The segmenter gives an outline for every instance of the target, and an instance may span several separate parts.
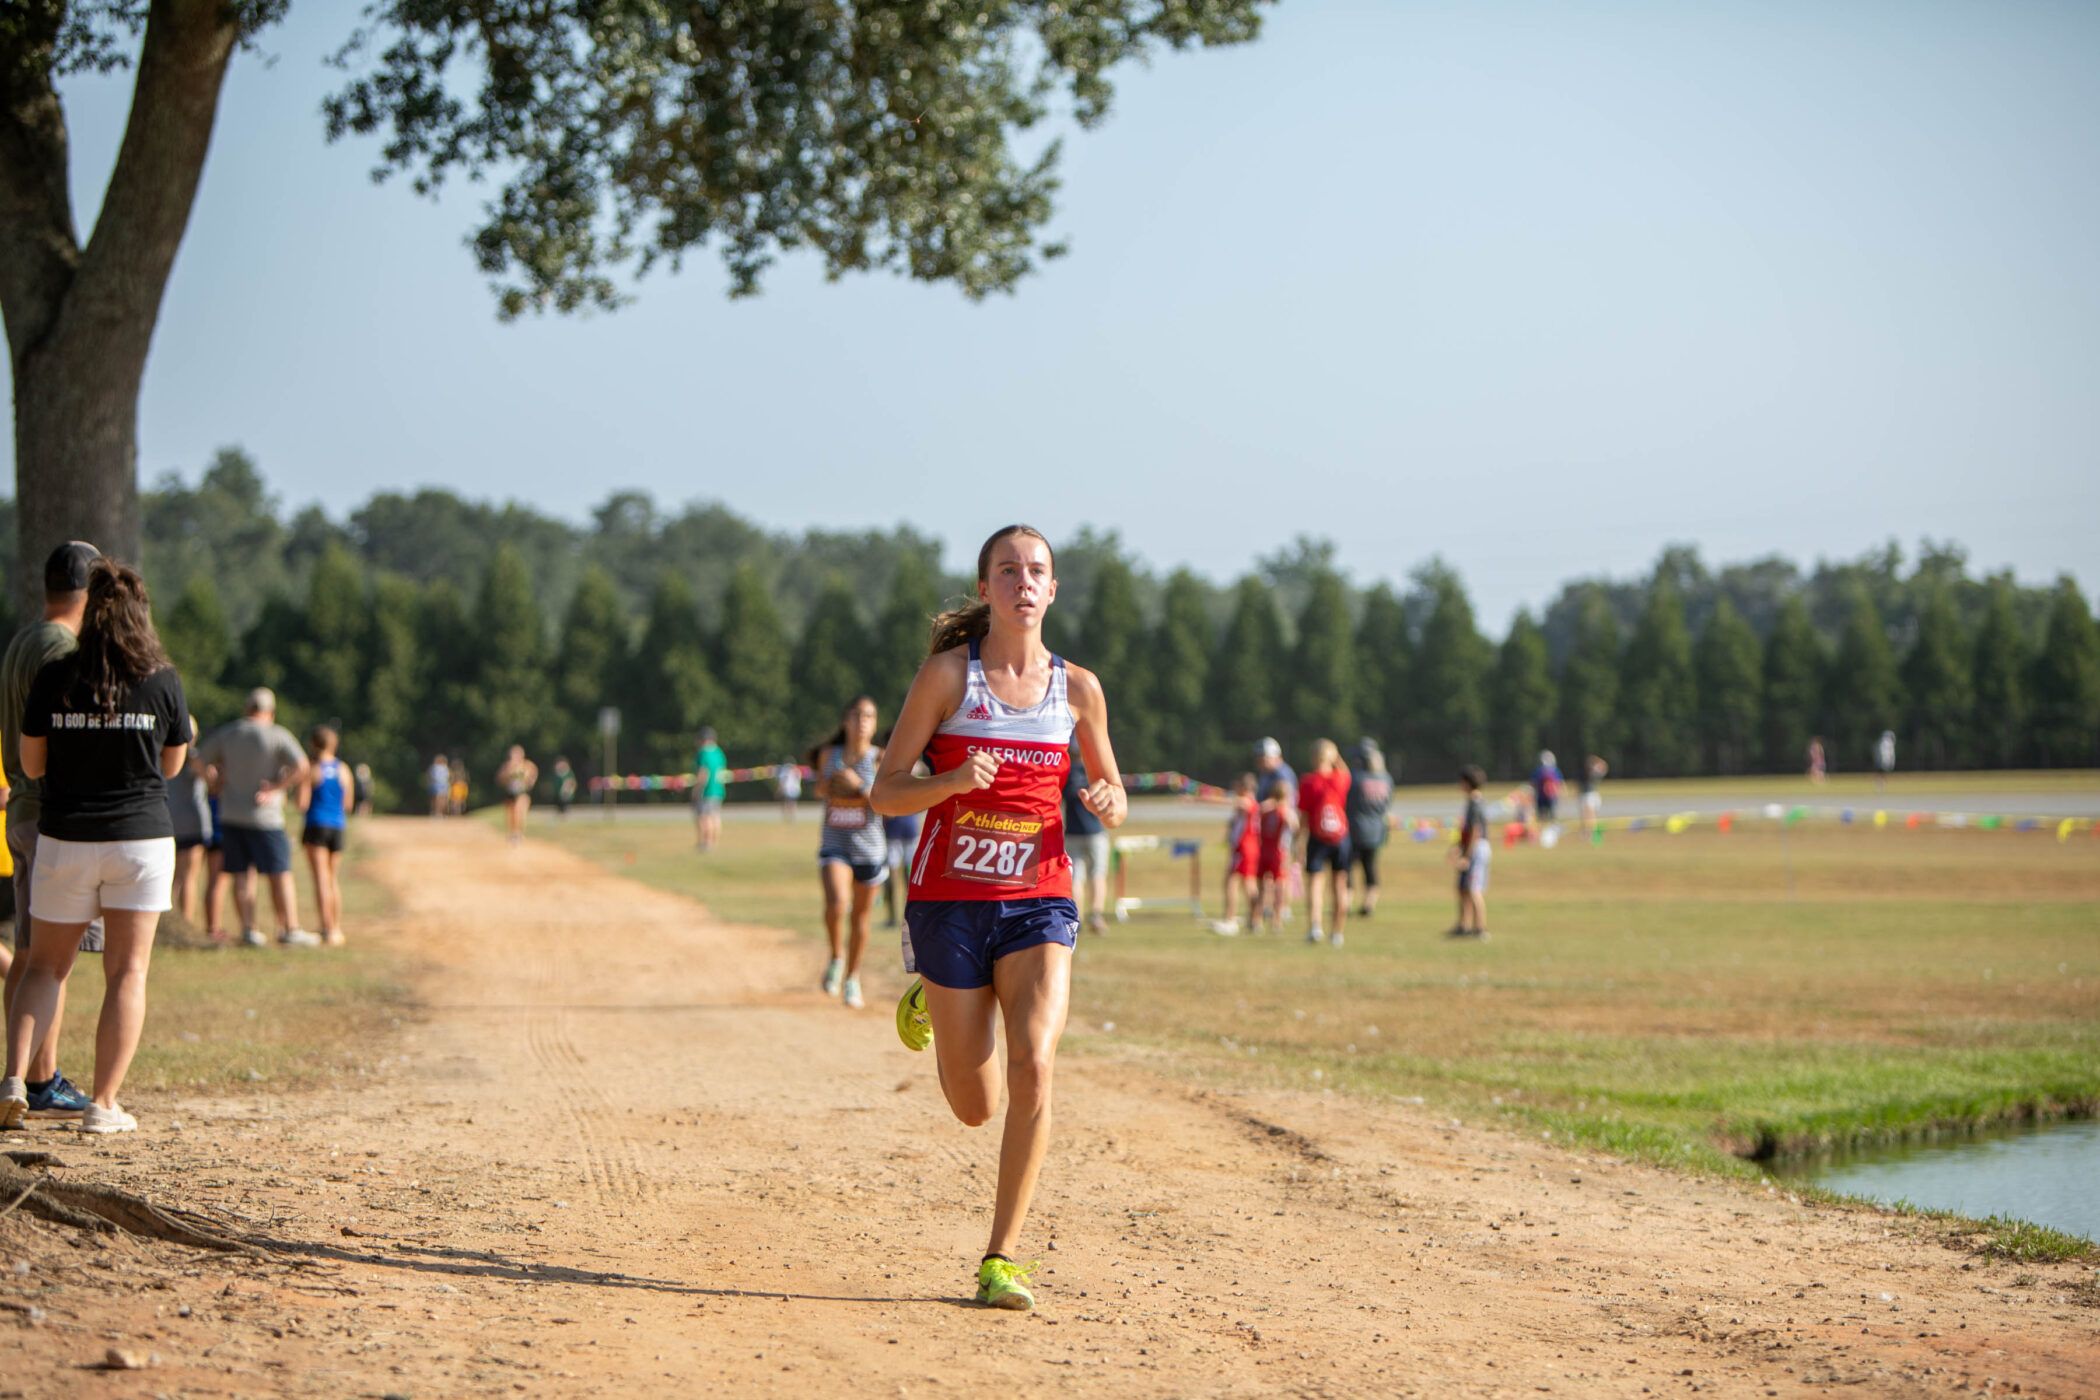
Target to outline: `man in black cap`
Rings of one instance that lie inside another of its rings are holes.
[[[101,556],[95,546],[74,540],[59,546],[47,559],[44,571],[45,602],[42,619],[23,626],[12,639],[0,661],[0,746],[4,746],[6,789],[6,842],[13,864],[16,958],[6,977],[5,1000],[10,1009],[22,973],[26,971],[31,922],[31,886],[36,854],[40,802],[38,784],[22,772],[19,759],[23,712],[31,682],[46,664],[74,652],[85,609],[90,566]],[[48,1034],[33,1053],[26,1076],[30,1113],[42,1115],[79,1114],[87,1107],[89,1097],[58,1072],[57,1051],[64,1010],[64,987],[62,983]],[[85,953],[102,951],[102,927],[99,919],[90,924],[80,946]]]

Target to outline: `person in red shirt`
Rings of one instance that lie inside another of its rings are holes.
[[[1291,839],[1295,826],[1295,788],[1287,781],[1279,781],[1270,788],[1270,796],[1257,805],[1257,920],[1271,930],[1279,929],[1288,916],[1288,885]]]
[[[1352,777],[1335,744],[1324,737],[1313,744],[1313,769],[1301,779],[1297,803],[1305,833],[1304,868],[1306,873],[1309,922],[1306,942],[1341,947],[1348,901],[1348,878],[1351,861],[1346,801]],[[1330,893],[1332,906],[1331,934],[1324,932],[1321,920],[1321,892],[1323,883]]]
[[[1223,889],[1223,917],[1211,925],[1213,932],[1226,937],[1239,933],[1238,906],[1243,900],[1247,908],[1250,927],[1259,916],[1259,866],[1261,846],[1261,811],[1255,797],[1257,781],[1253,773],[1244,773],[1235,783],[1229,801],[1233,814],[1228,824],[1226,842],[1229,854]]]

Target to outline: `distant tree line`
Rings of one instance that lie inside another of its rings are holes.
[[[1540,615],[1521,610],[1499,643],[1481,634],[1459,575],[1438,559],[1416,567],[1403,584],[1352,585],[1324,542],[1300,539],[1224,587],[1184,569],[1158,578],[1108,535],[1085,531],[1058,546],[1060,597],[1047,622],[1050,644],[1104,676],[1119,758],[1129,771],[1172,767],[1217,781],[1246,767],[1252,741],[1273,733],[1298,757],[1313,737],[1378,736],[1406,779],[1440,780],[1468,761],[1514,777],[1546,746],[1569,760],[1596,751],[1628,777],[1799,770],[1808,738],[1823,736],[1834,768],[1863,768],[1880,732],[1897,731],[1904,768],[2090,765],[2100,759],[2100,628],[2074,580],[2029,589],[2005,575],[1973,579],[1958,547],[1927,544],[1909,569],[1897,547],[1805,573],[1778,557],[1711,571],[1690,548],[1667,549],[1645,580],[1570,582]],[[340,521],[313,507],[287,516],[248,457],[227,449],[190,485],[168,476],[143,495],[147,572],[162,630],[204,724],[230,719],[249,685],[275,687],[287,722],[340,721],[346,756],[372,763],[385,802],[413,801],[418,771],[435,752],[465,756],[483,786],[509,742],[598,771],[600,707],[623,711],[617,762],[624,771],[681,772],[701,724],[714,726],[734,764],[773,762],[804,747],[863,691],[891,717],[924,653],[927,618],[971,581],[942,573],[939,542],[908,529],[772,534],[711,503],[664,514],[643,494],[613,494],[584,526],[434,490],[375,496]]]

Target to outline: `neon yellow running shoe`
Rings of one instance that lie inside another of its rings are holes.
[[[1001,1258],[988,1257],[980,1264],[976,1302],[996,1308],[1021,1311],[1032,1310],[1036,1302],[1025,1283],[1039,1265],[1034,1262],[1023,1265]]]
[[[934,1038],[926,1005],[923,980],[915,978],[899,1001],[896,1014],[896,1026],[899,1037],[906,1048],[916,1052],[922,1052],[930,1047]]]

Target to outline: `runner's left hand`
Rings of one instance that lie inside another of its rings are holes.
[[[1120,817],[1126,801],[1124,789],[1119,785],[1102,778],[1091,783],[1081,795],[1082,804],[1091,812],[1105,818]]]

